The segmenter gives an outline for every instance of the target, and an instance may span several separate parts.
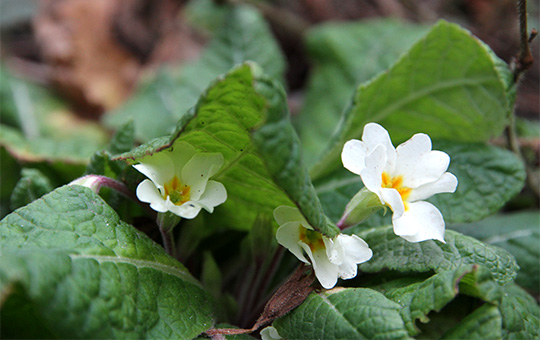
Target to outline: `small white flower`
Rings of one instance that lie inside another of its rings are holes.
[[[357,264],[368,261],[372,256],[372,251],[364,240],[355,235],[340,234],[332,239],[315,230],[308,223],[297,208],[286,206],[280,206],[274,210],[274,218],[280,226],[276,233],[277,241],[292,252],[300,261],[311,264],[319,281],[324,288],[329,289],[333,288],[337,282],[338,277],[345,279],[351,279],[357,275]]]
[[[345,143],[342,153],[342,161],[345,168],[360,176],[366,188],[378,196],[382,204],[389,206],[393,212],[393,219],[394,232],[399,236],[411,242],[418,242],[431,239],[435,239],[444,242],[445,223],[439,209],[424,200],[438,193],[451,193],[455,191],[458,183],[457,179],[453,174],[446,172],[451,158],[445,153],[440,151],[432,151],[431,139],[425,134],[416,134],[404,143],[394,148],[387,131],[378,124],[370,123],[365,126],[361,141],[353,139]]]
[[[276,328],[272,326],[268,326],[261,330],[260,335],[262,340],[281,340],[283,339],[279,334]]]
[[[202,208],[209,212],[213,212],[214,207],[226,201],[227,195],[225,187],[221,183],[208,179],[216,174],[223,164],[223,156],[218,153],[199,153],[190,145],[184,142],[177,142],[172,148],[155,153],[140,160],[140,164],[132,165],[139,171],[149,178],[141,182],[138,186],[136,192],[137,197],[143,202],[150,203],[150,207],[159,212],[170,212],[183,218],[191,219],[196,217]]]

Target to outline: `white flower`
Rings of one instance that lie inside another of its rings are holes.
[[[283,339],[279,334],[276,328],[272,326],[268,326],[261,330],[260,335],[262,340],[279,340]]]
[[[280,226],[276,233],[277,241],[292,252],[300,261],[312,264],[316,277],[324,288],[329,289],[333,288],[337,282],[338,277],[345,279],[350,279],[356,276],[357,272],[357,264],[368,261],[372,256],[372,252],[365,241],[355,235],[349,236],[350,235],[340,234],[332,239],[315,230],[308,223],[297,208],[286,206],[280,206],[274,210],[274,218]]]
[[[213,212],[214,207],[224,202],[228,198],[224,184],[208,179],[216,174],[223,164],[223,156],[218,153],[199,153],[190,145],[184,142],[176,142],[173,148],[164,150],[143,158],[139,164],[134,165],[135,168],[149,178],[141,182],[138,186],[136,192],[137,197],[143,202],[150,203],[150,207],[159,212],[170,212],[183,218],[191,219],[196,217],[202,208],[209,212]]]
[[[457,178],[452,174],[446,171],[451,160],[445,152],[431,150],[432,146],[430,138],[425,134],[416,134],[410,139],[396,148],[393,146],[387,131],[378,124],[370,123],[365,126],[361,141],[353,139],[345,143],[342,153],[343,166],[350,171],[360,176],[366,188],[376,194],[382,203],[390,207],[393,212],[393,222],[394,232],[401,237],[411,242],[418,242],[431,239],[435,239],[444,242],[445,223],[439,209],[424,200],[438,193],[450,193],[455,191],[457,186]]]

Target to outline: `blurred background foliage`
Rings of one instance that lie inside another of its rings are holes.
[[[511,63],[519,48],[519,30],[514,0],[423,0],[419,1],[397,0],[367,1],[298,0],[292,1],[212,0],[1,0],[0,7],[1,57],[0,66],[0,160],[1,164],[0,217],[57,187],[87,173],[102,173],[124,180],[133,188],[141,177],[111,160],[112,155],[129,150],[132,146],[172,132],[178,120],[192,106],[213,79],[244,60],[254,60],[268,74],[281,81],[288,92],[288,103],[295,126],[301,137],[307,162],[313,164],[322,148],[321,137],[329,137],[358,85],[371,79],[397,61],[401,55],[440,18],[454,22],[469,30],[487,44],[504,62]],[[516,100],[517,124],[520,144],[529,167],[538,170],[540,149],[539,108],[539,63],[535,62],[532,69],[522,78]],[[120,212],[130,211],[124,218],[152,236],[151,222],[141,211],[110,192],[104,192],[109,203]],[[538,198],[532,189],[527,187],[504,207],[505,211],[538,209]],[[202,220],[188,222],[182,239],[193,247],[203,242],[204,235],[189,234]],[[537,2],[529,1],[529,27],[539,27]],[[489,239],[493,233],[482,234],[481,222],[474,236],[497,244],[500,240]],[[539,38],[531,44],[534,57],[539,60]],[[492,145],[505,146],[504,137],[491,139]],[[523,215],[529,226],[537,222],[534,215]],[[120,150],[113,149],[123,137],[125,146]],[[226,9],[229,4],[238,7],[232,14]],[[537,280],[523,285],[533,290]],[[505,241],[503,248],[516,247]],[[351,195],[359,188],[350,186]],[[240,4],[252,5],[249,10]]]

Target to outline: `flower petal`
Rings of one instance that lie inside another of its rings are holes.
[[[350,279],[356,276],[358,264],[368,261],[372,256],[372,251],[364,240],[355,235],[349,236],[351,235],[339,234],[335,240],[335,247],[343,249],[339,252],[343,254],[343,261],[338,267],[338,274],[341,279]]]
[[[165,183],[172,179],[175,173],[174,165],[167,151],[161,151],[163,152],[158,152],[150,156],[144,157],[140,162],[140,164],[133,165],[133,167],[150,179],[155,185],[157,187],[161,190],[164,184]]]
[[[367,148],[363,142],[355,139],[353,139],[346,142],[344,146],[341,154],[342,162],[345,168],[355,174],[360,175],[362,170],[365,168],[365,158],[368,152]]]
[[[198,200],[204,192],[209,178],[215,174],[223,164],[223,156],[218,153],[208,153],[206,154],[195,154],[185,165],[182,170],[182,182],[190,186],[191,188],[191,199]]]
[[[215,206],[219,205],[225,202],[227,198],[227,193],[225,188],[222,183],[211,180],[209,180],[206,187],[205,191],[197,202],[206,210],[211,213],[213,212]]]
[[[282,225],[288,222],[296,221],[303,225],[304,227],[308,227],[308,223],[300,212],[298,208],[295,207],[282,205],[274,209],[273,214],[274,218],[279,225]],[[308,229],[314,230],[310,225]]]
[[[405,210],[405,206],[403,200],[401,196],[397,190],[392,188],[382,188],[380,191],[383,202],[390,207],[393,212],[393,218],[398,218],[402,216]]]
[[[310,263],[305,257],[303,253],[302,249],[299,243],[304,243],[299,241],[300,239],[300,222],[296,221],[290,221],[292,222],[287,222],[281,225],[276,232],[276,238],[279,244],[283,246],[293,253],[301,262]]]
[[[136,196],[141,202],[150,203],[150,207],[154,210],[160,212],[164,212],[168,211],[166,203],[158,189],[152,181],[148,179],[145,179],[137,186],[136,191]]]
[[[373,253],[366,242],[362,239],[356,235],[339,234],[337,237],[337,243],[345,250],[344,253],[346,254],[347,258],[356,263],[362,263],[367,261],[372,258]]]
[[[399,218],[393,220],[394,233],[410,242],[418,242],[433,239],[438,240],[444,243],[445,224],[442,215],[438,209],[430,203],[422,201],[409,203],[407,211]]]
[[[192,219],[196,217],[203,207],[198,202],[194,201],[188,201],[180,205],[176,205],[171,202],[171,206],[169,207],[169,211],[183,218],[188,219]]]
[[[188,162],[196,154],[196,150],[191,144],[181,141],[176,141],[173,146],[170,150],[170,156],[173,162],[175,169],[175,175],[182,179],[182,170]]]
[[[338,277],[338,270],[337,266],[331,263],[328,258],[325,250],[321,249],[314,252],[312,252],[309,246],[303,242],[299,242],[301,246],[309,257],[311,261],[316,276],[321,285],[326,289],[331,289],[336,285]]]
[[[416,134],[406,142],[398,146],[396,150],[396,166],[392,175],[394,176],[403,175],[403,186],[411,188],[416,188],[422,185],[436,180],[447,170],[450,160],[449,156],[445,153],[440,151],[431,151],[431,141],[428,135],[422,134]]]
[[[380,144],[385,147],[386,158],[387,166],[390,171],[394,168],[396,154],[395,153],[395,149],[392,143],[389,135],[386,129],[384,129],[381,125],[374,123],[370,123],[365,125],[363,132],[362,139],[369,151],[373,151],[376,146]]]
[[[283,339],[279,334],[276,328],[272,326],[268,326],[260,331],[260,335],[262,340],[279,340]]]
[[[380,192],[382,184],[382,174],[385,169],[387,159],[385,147],[381,144],[379,144],[367,155],[366,160],[366,168],[362,170],[361,174],[361,178],[363,182],[367,189],[374,193],[378,195],[382,202],[382,198]]]
[[[455,192],[458,184],[458,179],[452,174],[446,171],[439,179],[434,182],[428,183],[421,186],[412,190],[408,199],[408,200],[412,202],[426,199],[436,194],[441,193],[451,193]]]

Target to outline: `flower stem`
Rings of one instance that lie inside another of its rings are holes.
[[[173,231],[174,227],[180,222],[181,218],[178,216],[169,212],[165,212],[163,213],[158,213],[157,219],[157,223],[162,237],[163,243],[164,248],[167,253],[176,259],[176,249]]]

